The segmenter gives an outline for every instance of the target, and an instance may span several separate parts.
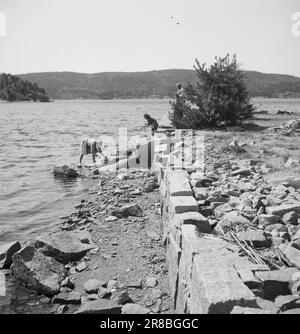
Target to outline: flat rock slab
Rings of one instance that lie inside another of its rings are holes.
[[[185,171],[175,171],[171,172],[169,177],[170,179],[170,195],[173,196],[192,196],[193,194],[191,187],[187,178],[187,172]]]
[[[79,260],[90,250],[94,247],[90,244],[82,243],[80,240],[80,234],[68,232],[59,232],[53,234],[41,236],[36,239],[35,243],[35,247],[42,253],[47,256],[50,256],[63,263],[66,263]]]
[[[111,300],[107,299],[97,299],[97,300],[83,304],[75,313],[76,314],[121,314],[121,310],[122,306]]]
[[[285,214],[293,211],[299,213],[300,213],[300,203],[295,203],[297,204],[282,204],[284,205],[266,207],[266,213],[272,215],[276,215],[281,217]]]
[[[9,269],[12,263],[12,256],[21,249],[21,246],[19,242],[17,241],[18,242],[13,242],[5,244],[1,246],[0,247],[0,269]]]
[[[53,298],[52,302],[55,303],[67,305],[70,304],[77,305],[81,303],[81,294],[78,292],[67,292],[65,293],[60,293]]]
[[[293,274],[299,271],[295,268],[286,268],[281,270],[257,272],[255,274],[258,279],[262,282],[263,286],[263,292],[264,298],[270,300],[274,300],[277,296],[282,295],[288,295],[291,293],[289,285],[292,280]]]
[[[188,224],[195,225],[200,233],[211,233],[211,227],[209,221],[203,215],[198,212],[187,212],[179,214],[175,214],[173,218],[173,223],[176,227],[181,228],[181,225],[186,224]]]
[[[249,230],[247,231],[239,232],[237,235],[237,237],[241,240],[245,242],[251,246],[253,245],[256,248],[269,247],[271,246],[271,242],[266,237],[264,231],[260,230],[251,231]]]
[[[173,212],[178,214],[187,212],[191,211],[192,212],[199,212],[199,208],[197,203],[194,197],[190,196],[171,196],[170,198],[171,205],[170,203]]]
[[[12,270],[15,277],[23,285],[28,288],[44,295],[51,296],[58,293],[66,272],[64,266],[59,262],[52,258],[48,257],[41,253],[31,246],[27,246],[15,254],[14,253],[13,259]]]
[[[227,266],[222,267],[221,265],[203,269],[204,261],[197,261],[200,259],[200,255],[196,255],[195,259],[195,263],[193,267],[191,287],[191,294],[193,297],[191,300],[191,313],[218,314],[229,314],[232,310],[234,306],[255,307],[256,303],[254,294],[251,291],[242,281],[239,277],[236,271],[230,268],[226,269]]]

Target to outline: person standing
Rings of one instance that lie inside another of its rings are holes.
[[[177,83],[176,88],[177,86],[176,99],[179,101],[183,103],[185,103],[186,99],[186,97],[184,89],[181,84],[182,83]]]

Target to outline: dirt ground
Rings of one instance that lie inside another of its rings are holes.
[[[273,115],[270,114],[266,115],[256,115],[252,121],[245,122],[242,127],[237,127],[214,131],[204,131],[205,143],[209,144],[213,144],[217,151],[221,153],[228,149],[228,144],[236,140],[242,149],[235,153],[238,160],[253,159],[259,160],[259,165],[263,167],[261,171],[265,179],[281,178],[288,176],[300,176],[300,165],[294,164],[288,167],[286,164],[289,159],[299,161],[300,159],[300,133],[298,132],[287,135],[274,131],[272,128],[298,118],[294,115],[289,116]]]
[[[160,206],[160,196],[154,175],[148,171],[139,170],[127,171],[119,176],[115,173],[102,175],[95,181],[96,185],[92,190],[88,200],[83,200],[76,210],[70,217],[66,217],[61,227],[65,230],[85,230],[91,233],[92,239],[96,246],[96,251],[83,259],[88,268],[81,272],[70,271],[70,277],[74,282],[76,291],[81,293],[83,302],[89,298],[83,286],[88,279],[96,279],[106,283],[111,280],[116,280],[116,287],[112,293],[111,300],[118,299],[122,292],[127,291],[132,301],[149,309],[150,313],[171,313],[171,302],[169,297],[166,258],[166,249],[162,243],[162,222]],[[118,218],[113,218],[110,214],[114,209],[131,204],[138,205],[141,209],[141,217],[133,216]],[[155,277],[157,284],[153,287],[147,287],[146,279],[150,277]],[[73,312],[75,307],[70,306],[68,312]]]

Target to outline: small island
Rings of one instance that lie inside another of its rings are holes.
[[[10,74],[1,73],[0,76],[0,100],[3,100],[11,102],[22,101],[47,102],[49,102],[49,98],[46,94],[45,90],[37,85],[36,83],[33,83],[27,80],[22,80],[18,77]]]

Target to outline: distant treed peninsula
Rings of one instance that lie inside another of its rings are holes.
[[[0,99],[13,102],[18,101],[30,101],[49,102],[49,98],[46,94],[45,90],[36,84],[31,82],[27,80],[23,80],[16,76],[9,74],[2,73],[0,76]]]
[[[14,76],[10,76],[10,83],[7,85],[7,75],[1,77],[0,98],[14,100],[35,100],[42,101],[47,100],[48,96],[53,99],[117,99],[150,98],[173,98],[176,90],[176,83],[181,82],[185,84],[188,82],[195,84],[196,80],[195,71],[191,70],[173,69],[175,70],[163,70],[143,72],[112,72],[88,74],[71,72],[53,72],[33,73],[17,75],[22,81]],[[300,97],[300,78],[288,75],[274,74],[268,74],[251,71],[246,71],[246,83],[250,96],[290,98]]]

